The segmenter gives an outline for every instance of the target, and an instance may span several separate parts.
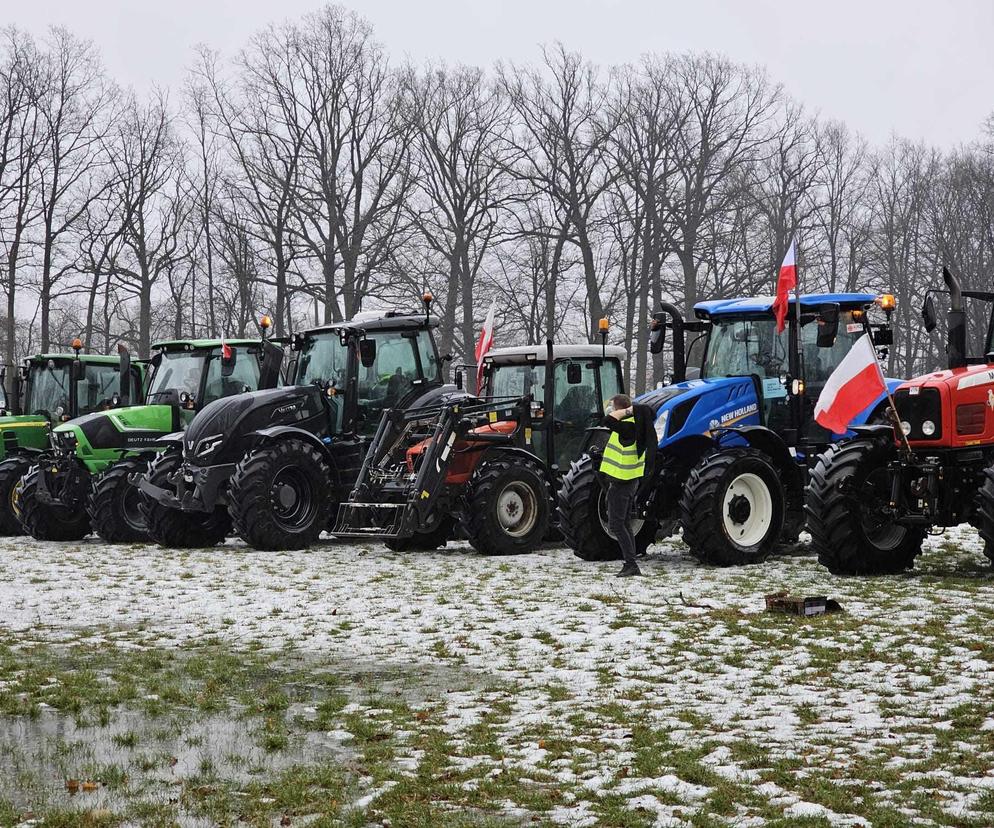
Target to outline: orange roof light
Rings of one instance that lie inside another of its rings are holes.
[[[260,325],[263,330],[266,330],[272,327],[272,318],[268,315],[263,315],[260,320]]]
[[[430,304],[434,299],[432,292],[426,290],[423,294],[422,299],[425,304]]]
[[[601,333],[606,333],[609,328],[609,320],[605,317],[600,319],[598,324],[598,328]]]
[[[71,343],[71,347],[75,350],[80,350],[83,346],[82,340],[78,337],[73,339]]]
[[[892,311],[896,309],[896,297],[892,294],[881,294],[875,301],[883,311]]]

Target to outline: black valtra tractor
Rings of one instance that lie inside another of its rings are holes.
[[[249,546],[269,550],[304,548],[313,542],[335,517],[338,503],[349,497],[368,445],[385,409],[426,406],[442,394],[442,364],[431,333],[438,323],[428,313],[431,299],[427,295],[425,313],[383,312],[309,330],[293,337],[293,386],[241,395],[207,405],[174,442],[174,449],[163,454],[136,483],[144,494],[143,506],[152,537],[164,546],[187,547],[212,545],[222,541],[232,528]]]

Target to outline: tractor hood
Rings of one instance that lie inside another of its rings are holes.
[[[760,420],[759,404],[755,386],[751,377],[725,377],[691,380],[648,392],[637,398],[636,402],[652,407],[655,413],[655,426],[660,449],[679,439],[695,435],[709,437],[713,429],[735,425],[759,424]]]
[[[179,429],[178,411],[170,405],[142,405],[96,412],[81,416],[56,427],[53,432],[53,440],[58,444],[64,444],[69,434],[73,437],[79,453],[84,456],[95,451],[110,449],[134,451],[154,447],[158,439]]]
[[[314,422],[324,414],[323,390],[314,385],[304,385],[248,392],[220,399],[206,405],[191,421],[184,436],[184,455],[188,461],[200,465],[237,462],[250,446],[252,432],[280,426],[302,427],[322,437],[321,429],[314,427]]]
[[[994,365],[971,365],[926,374],[901,384],[894,393],[894,400],[907,437],[912,444],[921,446],[963,448],[979,445],[989,445],[994,439]]]

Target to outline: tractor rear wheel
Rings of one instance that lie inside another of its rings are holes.
[[[168,507],[142,494],[140,502],[140,508],[145,519],[149,537],[163,547],[188,549],[211,547],[223,542],[229,533],[231,526],[227,513],[222,507],[209,513],[189,511]],[[148,468],[147,479],[156,486],[168,489],[171,485],[168,478],[174,474],[182,463],[182,458],[178,451],[165,451],[153,460]]]
[[[39,483],[44,471],[39,465],[33,465],[22,478],[16,494],[17,500],[18,517],[25,532],[35,539],[51,541],[71,541],[80,540],[90,534],[91,530],[89,517],[84,508],[73,509],[69,507],[44,503],[39,496]]]
[[[926,532],[924,528],[899,525],[887,511],[891,495],[891,480],[887,465],[896,454],[891,438],[858,438],[832,446],[820,456],[810,473],[805,498],[808,530],[820,562],[834,574],[856,575],[896,573],[912,567],[920,551]]]
[[[28,458],[15,455],[7,458],[0,462],[0,536],[12,536],[24,534],[24,530],[18,518],[15,503],[16,489],[21,478],[30,468],[31,462]]]
[[[253,449],[239,462],[229,484],[228,510],[236,532],[248,545],[261,550],[287,550],[308,548],[326,527],[333,512],[329,467],[323,455],[316,447],[295,438]]]
[[[491,555],[503,555],[531,552],[541,543],[548,530],[550,514],[551,495],[544,469],[539,462],[502,452],[495,452],[481,461],[469,482],[466,497],[467,507],[461,518],[462,527],[472,546],[481,553]]]
[[[994,467],[989,467],[983,470],[981,487],[979,492],[976,513],[973,521],[981,537],[985,541],[984,554],[994,564]]]
[[[131,543],[144,541],[150,538],[147,523],[141,507],[143,497],[138,488],[129,482],[131,474],[145,474],[149,467],[148,460],[140,458],[127,458],[111,465],[93,481],[87,507],[94,532],[104,541],[110,543]]]
[[[680,504],[681,521],[684,540],[690,548],[691,555],[706,564],[722,566],[758,563],[771,553],[781,535],[784,519],[784,495],[778,473],[767,455],[752,448],[734,448],[706,455],[691,471]]]
[[[557,496],[559,524],[567,543],[577,557],[589,561],[605,561],[621,559],[622,553],[617,541],[608,534],[605,491],[598,478],[593,459],[586,453],[579,460],[572,463],[570,469],[564,477]],[[632,519],[631,527],[636,543],[636,554],[643,554],[655,538],[658,526],[654,520]]]
[[[425,532],[418,532],[408,538],[393,538],[385,540],[386,547],[394,551],[432,551],[445,546],[447,542],[454,538],[456,523],[452,517],[443,517],[434,528]]]

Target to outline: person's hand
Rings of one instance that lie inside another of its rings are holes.
[[[626,409],[614,410],[608,415],[620,421],[630,416],[632,412],[632,408],[627,408]]]

